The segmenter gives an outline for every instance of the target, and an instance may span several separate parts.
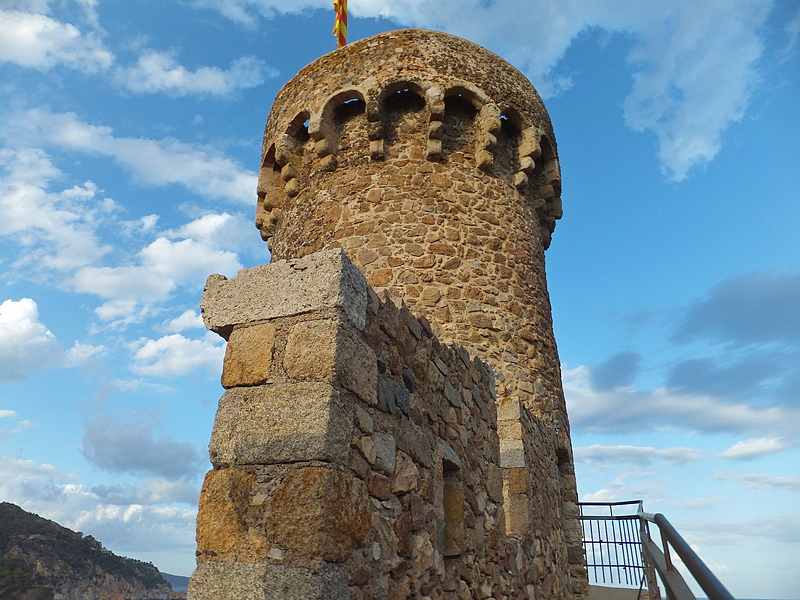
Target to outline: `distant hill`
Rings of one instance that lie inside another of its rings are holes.
[[[143,598],[162,598],[173,590],[153,564],[118,556],[105,549],[100,542],[90,536],[85,537],[54,522],[25,511],[14,504],[2,502],[0,506],[0,600],[53,600],[56,594],[64,600],[139,600]]]
[[[190,578],[185,576],[174,575],[162,572],[162,576],[169,582],[173,590],[178,591],[187,591]]]

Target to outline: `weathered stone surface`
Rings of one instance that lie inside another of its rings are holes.
[[[500,448],[501,466],[504,468],[526,468],[526,463],[523,442],[521,439],[500,439]]]
[[[275,340],[275,326],[270,323],[262,323],[254,325],[235,329],[229,338],[224,361],[222,377],[222,385],[226,388],[237,386],[247,386],[265,383],[270,376]]]
[[[199,564],[190,581],[189,590],[190,597],[199,600],[350,600],[347,574],[340,568],[326,568],[316,572],[307,568],[263,563],[217,562],[210,561]]]
[[[284,357],[284,368],[288,377],[296,379],[304,379],[333,381],[335,375],[338,322],[326,319],[300,322],[293,326],[287,339]]]
[[[367,300],[366,279],[341,250],[328,250],[305,258],[289,260],[277,260],[267,265],[241,270],[235,279],[228,279],[220,275],[213,275],[208,278],[201,302],[201,311],[206,327],[228,339],[234,325],[275,318],[301,314],[332,308],[342,309],[354,326],[360,329],[364,328]]]
[[[310,467],[291,471],[274,493],[269,521],[270,532],[276,543],[308,557],[320,557],[331,562],[343,562],[348,558],[352,549],[362,547],[366,544],[370,528],[370,516],[367,503],[367,490],[363,482],[346,473],[331,468]]]
[[[346,465],[353,414],[343,404],[340,393],[327,382],[298,382],[293,383],[278,383],[261,386],[234,388],[225,392],[219,404],[209,449],[211,461],[215,466],[284,463],[313,460],[320,460]]]
[[[263,534],[256,529],[251,529],[247,514],[251,509],[251,493],[255,478],[254,474],[238,469],[230,468],[210,470],[205,477],[199,504],[197,524],[197,556],[204,559],[218,557],[224,560],[241,560],[256,561],[266,553],[266,540]]]

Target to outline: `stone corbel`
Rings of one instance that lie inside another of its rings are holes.
[[[502,125],[501,120],[501,112],[498,106],[493,103],[487,103],[482,106],[478,115],[478,142],[475,155],[477,167],[487,172],[494,165],[494,151]]]

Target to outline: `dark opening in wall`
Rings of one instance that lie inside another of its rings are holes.
[[[421,157],[426,139],[427,125],[424,118],[425,101],[419,92],[411,86],[404,86],[386,94],[383,100],[383,108],[384,138],[390,156],[407,158]]]
[[[442,145],[445,158],[452,152],[465,152],[474,153],[475,137],[475,120],[478,110],[470,100],[461,94],[445,97],[445,109],[442,127]]]
[[[366,118],[363,118],[366,110],[366,103],[359,97],[347,99],[333,110],[333,121],[338,139],[337,143],[339,166],[347,166],[358,160],[366,160],[368,156],[368,138]],[[346,151],[353,148],[359,148],[357,155],[348,155]]]
[[[450,460],[445,456],[442,463],[444,486],[442,492],[444,519],[443,553],[445,557],[452,557],[462,554],[465,534],[464,521],[466,505],[465,498],[460,479],[460,467],[454,460]]]
[[[514,109],[508,109],[500,116],[501,128],[497,136],[497,142],[494,154],[494,174],[511,182],[519,169],[519,148],[521,141],[521,119]]]
[[[291,136],[301,145],[305,144],[305,142],[309,140],[309,133],[308,128],[310,120],[310,115],[308,111],[303,111],[295,116],[286,129],[286,133]]]

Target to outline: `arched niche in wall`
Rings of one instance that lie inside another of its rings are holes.
[[[349,90],[337,96],[333,104],[325,109],[330,111],[332,122],[331,132],[336,135],[337,161],[340,166],[367,159],[369,155],[369,141],[366,115],[366,103],[362,93],[357,90]]]
[[[379,97],[383,123],[383,137],[389,158],[420,158],[424,156],[425,143],[427,139],[427,116],[424,109],[426,105],[422,86],[414,82],[406,81],[393,83],[385,88]]]
[[[458,86],[446,90],[444,101],[445,106],[441,137],[442,141],[443,160],[453,159],[454,160],[463,159],[463,153],[474,154],[477,133],[476,128],[476,117],[483,103],[479,101],[474,92],[462,86]],[[462,153],[460,157],[456,157],[453,153]]]
[[[520,170],[519,150],[521,141],[521,133],[524,128],[523,119],[515,108],[507,108],[500,115],[500,128],[497,134],[497,141],[495,145],[493,172],[497,176],[513,184],[514,175]]]

